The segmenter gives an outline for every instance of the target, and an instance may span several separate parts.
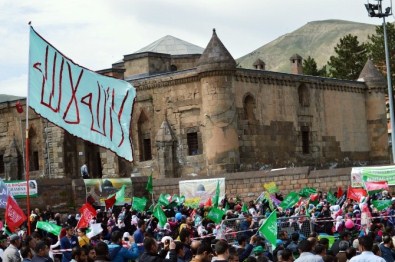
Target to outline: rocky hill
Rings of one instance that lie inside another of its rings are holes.
[[[339,20],[326,20],[310,22],[298,29],[292,32],[282,36],[271,42],[236,60],[240,67],[252,69],[254,63],[258,58],[265,62],[266,66],[266,70],[289,73],[290,71],[290,63],[289,59],[293,54],[297,53],[305,59],[309,56],[313,57],[317,63],[319,68],[326,64],[330,56],[334,54],[334,48],[341,38],[348,34],[357,35],[359,42],[366,42],[368,35],[375,34],[376,25]]]

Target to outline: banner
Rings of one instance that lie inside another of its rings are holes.
[[[17,199],[18,198],[26,198],[27,196],[27,185],[26,180],[16,180],[12,181],[4,181],[8,189],[13,197]],[[38,195],[38,189],[36,180],[29,180],[29,193],[30,197],[37,197]]]
[[[9,190],[6,185],[2,179],[0,179],[0,208],[6,208],[6,206],[8,195],[10,195],[11,194]]]
[[[101,75],[80,66],[65,56],[34,31],[32,27],[30,29],[28,102],[35,112],[75,136],[111,150],[119,156],[131,161],[133,160],[132,147],[130,139],[130,126],[132,110],[136,92],[132,85],[125,81]]]
[[[364,183],[367,182],[383,181],[387,181],[388,185],[390,186],[394,186],[395,184],[395,165],[391,165],[393,166],[370,167],[356,167],[352,168],[351,175],[351,186],[354,187],[363,187]]]
[[[103,179],[84,179],[85,186],[86,190],[86,198],[88,202],[92,204],[101,206],[105,207],[105,200],[109,198],[112,195],[116,193],[121,189],[124,184],[125,186],[124,197],[124,201],[117,201],[115,205],[123,205],[126,203],[131,203],[132,189],[132,182],[130,178],[107,178]]]
[[[179,191],[180,195],[184,195],[186,200],[184,205],[190,205],[189,199],[193,199],[193,205],[196,205],[196,203],[205,203],[209,198],[213,198],[216,194],[217,184],[217,180],[219,185],[219,199],[218,203],[222,203],[221,202],[225,195],[225,178],[212,178],[214,179],[209,179],[187,180],[179,181]]]

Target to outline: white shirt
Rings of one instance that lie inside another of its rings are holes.
[[[300,254],[299,258],[294,261],[295,262],[324,262],[321,256],[319,256],[309,252],[304,252]]]
[[[374,253],[370,251],[364,251],[359,255],[355,256],[349,260],[351,261],[349,262],[386,262],[383,258],[378,256],[374,255]]]

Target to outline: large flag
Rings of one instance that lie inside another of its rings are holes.
[[[106,210],[107,210],[114,206],[114,205],[116,201],[116,195],[114,194],[108,197],[108,198],[104,200],[105,204],[105,206]]]
[[[389,186],[387,181],[374,181],[370,182],[365,182],[364,184],[365,188],[369,195],[373,195],[374,194],[380,192],[384,190],[389,190]]]
[[[347,198],[352,199],[359,202],[362,197],[366,197],[367,196],[367,192],[362,188],[356,188],[348,187]]]
[[[62,227],[57,225],[53,223],[41,221],[38,221],[36,227],[52,234],[56,236],[58,236],[60,234]]]
[[[301,189],[299,193],[299,196],[307,198],[308,197],[313,194],[317,193],[317,190],[314,188],[306,187],[302,189]]]
[[[151,195],[153,192],[153,186],[152,173],[148,178],[148,180],[146,185],[146,189]]]
[[[299,200],[299,195],[295,192],[290,192],[284,199],[280,204],[280,207],[283,209],[289,208],[295,205]]]
[[[270,215],[265,221],[259,229],[259,231],[272,245],[276,245],[277,235],[278,228],[277,227],[277,218],[276,211],[273,211]]]
[[[13,198],[11,195],[8,195],[6,208],[5,215],[5,221],[7,225],[11,232],[15,232],[16,228],[18,228],[27,218],[26,216],[17,203]]]
[[[31,27],[30,31],[28,99],[29,105],[37,113],[73,135],[109,149],[119,156],[131,161],[133,160],[130,133],[131,114],[136,93],[132,85],[125,81],[101,75],[80,66],[65,56],[44,39]]]
[[[7,187],[5,183],[4,183],[2,179],[0,179],[0,208],[6,208],[7,199],[9,195],[11,195],[10,191]]]
[[[213,200],[213,207],[217,208],[218,206],[219,198],[220,194],[220,190],[219,181],[217,181],[216,189],[215,193],[215,197],[214,195],[212,202]]]
[[[77,228],[83,228],[89,226],[89,224],[93,217],[96,217],[97,213],[95,209],[89,203],[85,203],[79,210],[81,214],[81,217],[78,223]]]

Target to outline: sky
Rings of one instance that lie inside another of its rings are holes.
[[[377,25],[383,23],[381,19],[369,17],[364,5],[368,0],[284,0],[280,1],[258,0],[194,0],[61,0],[0,0],[0,93],[27,97],[29,30],[28,22],[31,21],[35,30],[60,51],[75,62],[92,70],[109,69],[113,63],[166,35],[170,35],[205,48],[211,37],[213,28],[215,28],[218,36],[235,59],[247,54],[285,34],[289,33],[312,21],[337,19]],[[383,0],[383,6],[390,6],[390,0]],[[389,17],[387,21],[393,22],[395,17]],[[373,4],[378,2],[370,0]]]

